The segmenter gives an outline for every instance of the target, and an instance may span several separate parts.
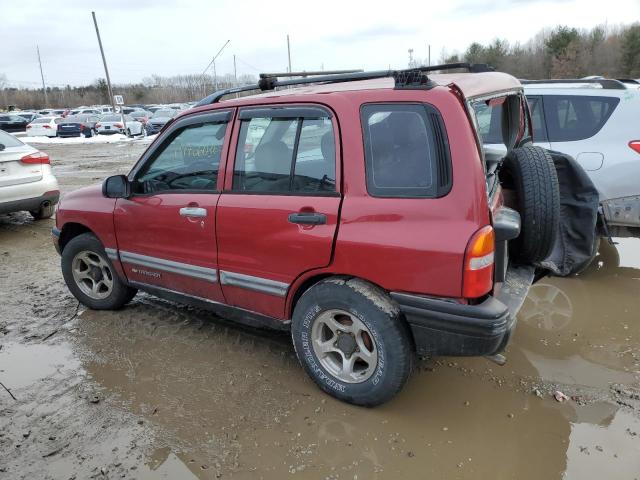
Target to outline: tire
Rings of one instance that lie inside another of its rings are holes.
[[[362,280],[337,277],[332,277],[316,284],[304,293],[294,309],[291,332],[297,357],[306,372],[321,389],[333,397],[352,404],[371,407],[385,403],[395,396],[403,387],[410,375],[414,358],[414,351],[408,326],[400,316],[398,307],[383,290]],[[353,357],[351,372],[341,367]],[[322,350],[321,344],[327,347],[326,354],[317,353]],[[340,334],[334,332],[348,330]]]
[[[553,161],[547,150],[533,145],[527,145],[513,150],[506,156],[500,171],[500,176],[505,186],[513,188],[516,194],[521,221],[521,232],[518,238],[511,242],[511,252],[514,257],[524,262],[534,264],[542,261],[549,256],[552,250],[559,227],[560,204],[559,197],[559,184]]]
[[[55,211],[55,205],[50,203],[48,206],[42,206],[37,210],[33,210],[29,212],[32,217],[36,220],[40,220],[50,218],[52,217]]]
[[[65,246],[61,256],[61,266],[64,279],[70,291],[81,303],[94,310],[112,310],[119,309],[136,296],[137,290],[128,286],[119,278],[100,241],[92,233],[85,233],[74,238]],[[101,283],[100,287],[93,289],[93,286]]]

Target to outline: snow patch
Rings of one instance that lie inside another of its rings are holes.
[[[139,143],[146,144],[150,143],[155,139],[157,135],[153,135],[144,137],[135,137],[131,138],[121,134],[115,134],[111,135],[98,135],[87,138],[83,136],[79,137],[59,138],[61,137],[31,136],[32,137],[25,136],[20,138],[24,143],[34,144],[58,144],[62,145],[85,144],[122,143]]]

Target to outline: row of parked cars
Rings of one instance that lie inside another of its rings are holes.
[[[28,136],[66,137],[79,136],[90,137],[97,134],[103,134],[122,133],[131,136],[155,134],[171,119],[184,110],[190,108],[190,104],[173,104],[171,105],[137,105],[121,107],[121,112],[113,113],[110,106],[82,107],[73,110],[65,109],[47,109],[36,112],[22,111],[0,114],[0,130],[11,132],[26,132]]]

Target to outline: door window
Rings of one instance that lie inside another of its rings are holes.
[[[285,193],[298,192],[310,194],[319,194],[335,192],[335,141],[331,119],[327,117],[310,118],[302,117],[286,118],[279,112],[279,117],[255,117],[242,120],[237,148],[232,190],[250,193]]]
[[[189,125],[177,131],[165,144],[149,163],[139,173],[134,187],[138,193],[152,193],[176,191],[196,191],[212,193],[216,188],[222,147],[227,125],[225,121],[224,123],[208,123]]]
[[[549,140],[551,142],[558,142],[582,140],[594,136],[602,128],[619,102],[619,98],[612,97],[590,96],[550,95],[546,95],[543,100]]]

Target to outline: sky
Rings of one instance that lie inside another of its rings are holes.
[[[498,37],[513,42],[526,42],[542,29],[562,24],[578,28],[590,28],[601,23],[614,26],[640,19],[640,0],[616,0],[615,5],[597,0],[454,0],[436,2],[405,0],[394,2],[341,0],[305,1],[202,0],[182,1],[152,0],[109,0],[98,2],[67,0],[0,0],[0,78],[4,73],[8,85],[38,88],[41,84],[36,47],[40,48],[45,80],[50,86],[83,85],[105,77],[90,10],[95,10],[113,83],[135,83],[154,74],[165,76],[203,72],[222,45],[230,40],[216,62],[217,74],[233,73],[233,57],[235,53],[238,75],[287,70],[286,35],[290,36],[292,70],[306,70],[360,68],[368,69],[407,68],[410,47],[419,60],[426,59],[430,43],[432,63],[436,62],[445,48],[447,52],[462,51],[473,41],[487,43]]]

